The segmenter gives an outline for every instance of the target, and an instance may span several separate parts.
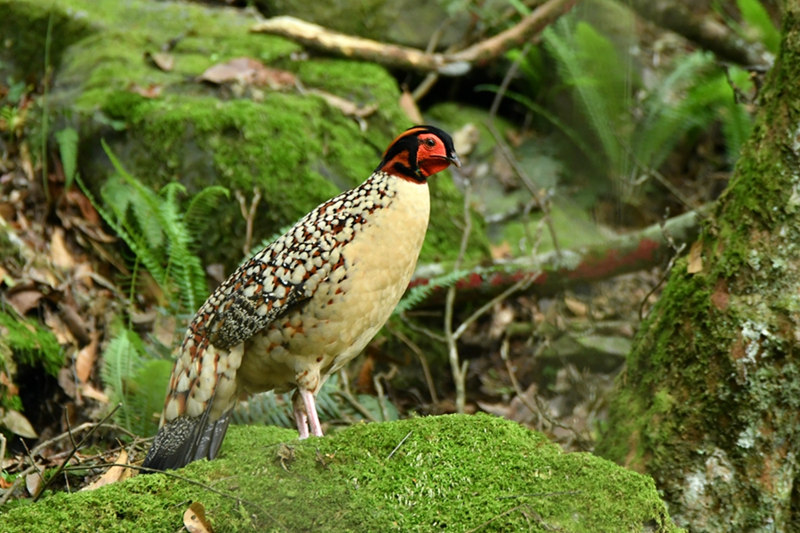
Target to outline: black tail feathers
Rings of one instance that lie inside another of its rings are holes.
[[[210,460],[216,457],[225,435],[230,421],[229,413],[226,413],[216,421],[210,423],[206,412],[200,416],[194,417],[183,416],[163,425],[158,432],[142,466],[154,470],[164,470],[180,468],[193,461],[205,458]]]

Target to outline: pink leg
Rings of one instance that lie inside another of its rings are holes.
[[[316,409],[315,398],[312,392],[304,389],[299,389],[299,393],[303,401],[308,420],[308,424],[311,434],[319,437],[323,436],[323,434]]]

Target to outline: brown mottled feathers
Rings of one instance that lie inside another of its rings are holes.
[[[268,390],[290,390],[296,387],[295,416],[301,436],[322,435],[313,398],[329,375],[358,354],[386,320],[406,287],[415,265],[428,222],[429,204],[426,178],[458,161],[449,136],[439,129],[422,125],[403,132],[388,148],[379,166],[364,183],[316,207],[287,232],[240,267],[211,294],[190,323],[171,377],[160,429],[143,465],[155,469],[178,468],[196,459],[215,457],[224,437],[232,407],[240,394]]]

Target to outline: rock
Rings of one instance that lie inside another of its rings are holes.
[[[127,171],[155,190],[172,181],[181,181],[190,195],[213,183],[252,197],[254,186],[262,193],[254,223],[253,246],[293,222],[322,201],[366,178],[380,159],[382,150],[398,132],[410,125],[398,105],[400,91],[394,78],[382,67],[368,63],[328,59],[305,59],[298,45],[277,37],[248,33],[256,19],[245,11],[180,2],[93,0],[55,0],[46,11],[35,0],[0,0],[0,32],[23,27],[25,32],[11,32],[11,48],[27,51],[19,57],[31,64],[13,64],[9,70],[17,76],[39,73],[45,56],[47,25],[52,12],[54,31],[50,42],[53,80],[46,99],[53,133],[69,125],[80,132],[79,172],[96,194],[113,171],[99,140],[104,139]],[[462,200],[449,178],[432,180],[432,224],[421,260],[432,261],[457,254]],[[227,272],[241,261],[246,223],[232,194],[231,201],[221,202],[204,230],[200,252],[205,263],[225,263]],[[251,58],[272,69],[289,73],[281,79],[297,79],[301,87],[236,83],[210,84],[199,79],[208,68],[241,57]],[[359,108],[376,108],[370,116],[353,118],[326,99],[303,88],[326,92]],[[471,248],[478,256],[486,250],[477,227]]]
[[[298,441],[294,431],[270,427],[232,426],[218,460],[196,462],[170,476],[159,474],[138,477],[89,492],[59,493],[37,503],[11,510],[3,515],[4,530],[10,533],[25,531],[176,531],[182,528],[183,514],[191,502],[199,502],[216,531],[427,531],[437,529],[503,531],[676,531],[651,479],[587,453],[564,453],[544,436],[509,421],[487,415],[451,415],[352,426],[324,437]]]

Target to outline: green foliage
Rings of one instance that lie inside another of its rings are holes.
[[[142,264],[148,271],[167,297],[167,302],[177,311],[183,310],[192,312],[197,309],[208,293],[204,272],[199,258],[193,250],[194,246],[189,224],[199,225],[203,212],[213,207],[213,199],[228,194],[228,190],[220,186],[209,186],[194,197],[185,215],[181,213],[177,195],[186,191],[180,183],[172,182],[163,187],[159,193],[152,191],[124,169],[119,161],[103,142],[104,149],[118,173],[106,182],[101,194],[108,209],[100,205],[76,175],[79,185],[101,215],[133,252],[136,258],[136,265]]]
[[[12,393],[18,367],[24,365],[43,369],[47,374],[56,377],[63,364],[64,356],[58,341],[51,332],[43,328],[34,320],[28,320],[0,311],[0,374],[5,375],[5,380],[0,380],[0,420],[4,408],[19,411],[23,408],[21,400],[17,393]]]
[[[55,134],[56,141],[58,145],[65,178],[65,188],[69,189],[76,173],[77,167],[78,145],[78,132],[73,128],[66,128],[59,131]]]
[[[770,53],[777,54],[780,43],[780,33],[779,29],[775,27],[767,11],[759,0],[737,0],[737,5],[746,28],[738,28],[740,33],[748,39],[761,42]]]
[[[112,404],[121,404],[115,415],[116,422],[135,434],[148,435],[155,433],[158,423],[157,415],[162,409],[169,374],[172,364],[169,360],[154,358],[148,353],[140,337],[132,330],[118,326],[118,331],[104,352],[101,376],[105,384],[110,387]]]
[[[509,92],[510,96],[552,124],[585,156],[594,174],[607,177],[618,197],[630,201],[642,192],[634,186],[641,176],[647,176],[661,166],[675,147],[695,132],[708,128],[716,122],[721,124],[729,162],[733,162],[750,130],[751,118],[746,108],[737,102],[734,88],[747,93],[752,86],[745,71],[736,67],[723,70],[710,53],[698,52],[676,58],[671,68],[648,92],[638,91],[643,97],[633,102],[634,89],[640,85],[633,77],[631,64],[617,52],[611,41],[588,24],[571,15],[562,18],[543,33],[545,48],[555,63],[560,80],[576,104],[575,109],[565,112],[559,107],[539,103],[529,95]],[[520,69],[533,89],[541,87],[543,64],[538,50],[520,58]]]
[[[196,245],[192,235],[200,233],[209,210],[213,209],[219,197],[228,195],[227,189],[219,186],[207,187],[192,198],[185,212],[181,211],[178,195],[186,191],[178,182],[168,183],[157,194],[126,171],[104,142],[104,149],[116,171],[101,190],[104,205],[100,204],[82,181],[78,172],[74,173],[75,180],[103,218],[134,254],[133,279],[137,278],[138,268],[145,267],[160,288],[167,306],[173,313],[194,312],[206,297],[208,292],[202,264],[194,250]],[[104,354],[103,381],[110,388],[113,401],[122,405],[116,414],[117,422],[136,434],[149,435],[157,429],[157,420],[153,415],[161,410],[167,380],[172,363],[155,353],[156,347],[149,353],[145,344],[136,332],[120,326]],[[64,158],[69,159],[76,153],[77,135],[63,132],[57,136]],[[137,287],[135,282],[131,284],[132,292]]]
[[[393,314],[398,315],[418,305],[434,292],[435,290],[450,287],[460,280],[466,277],[471,272],[466,270],[456,270],[446,274],[431,278],[426,285],[416,285],[407,291],[394,310]]]
[[[26,365],[40,367],[52,376],[56,377],[64,362],[64,357],[57,339],[50,331],[43,328],[34,320],[22,319],[0,311],[0,365],[5,371],[9,364],[8,355],[12,355],[14,362],[18,365]]]

